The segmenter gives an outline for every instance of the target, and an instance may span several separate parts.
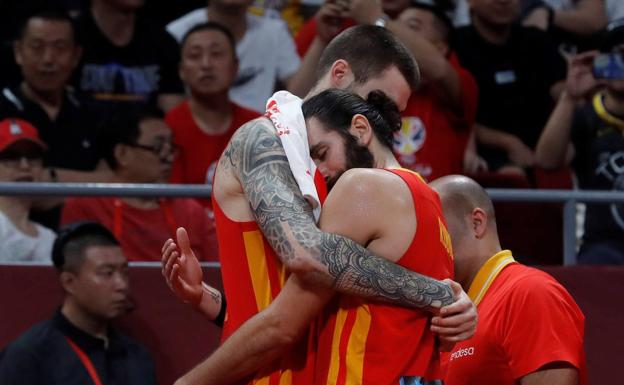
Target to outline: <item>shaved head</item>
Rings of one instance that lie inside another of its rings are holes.
[[[477,182],[470,178],[458,175],[451,175],[437,179],[429,184],[434,190],[439,194],[443,208],[446,217],[453,216],[457,219],[461,219],[471,214],[475,208],[480,208],[487,214],[489,226],[496,226],[495,214],[493,204],[487,193]]]

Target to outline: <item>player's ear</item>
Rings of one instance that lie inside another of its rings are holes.
[[[483,238],[486,232],[488,224],[488,216],[483,209],[476,207],[472,212],[472,230],[475,238],[479,239]]]
[[[364,146],[368,146],[373,136],[372,128],[369,121],[363,114],[357,114],[353,116],[351,123],[350,132],[357,140],[359,145]]]
[[[350,86],[354,82],[354,77],[350,66],[348,62],[342,59],[340,59],[335,61],[332,65],[330,69],[330,81],[332,88],[344,89]]]

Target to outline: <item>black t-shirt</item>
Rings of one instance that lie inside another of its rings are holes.
[[[494,45],[485,41],[472,25],[458,29],[454,37],[454,47],[462,65],[474,75],[479,87],[479,103],[476,122],[517,136],[529,147],[534,148],[551,111],[553,103],[549,87],[566,76],[566,64],[547,34],[537,29],[518,26],[512,27],[510,39],[505,45]]]
[[[94,337],[82,331],[69,322],[59,310],[52,319],[35,325],[6,347],[0,361],[0,376],[2,384],[11,385],[25,384],[34,385],[81,385],[94,383],[78,355],[70,346],[66,338],[70,338],[88,357],[103,385],[156,385],[154,365],[150,355],[146,348],[128,337],[109,329],[107,347],[103,339]]]
[[[78,96],[69,90],[65,93],[61,108],[56,118],[52,120],[42,107],[24,96],[19,87],[3,88],[0,98],[0,119],[15,117],[28,121],[37,129],[41,139],[49,146],[45,158],[46,164],[55,167],[86,171],[94,170],[99,160],[103,158],[103,151],[98,139],[99,137],[96,122],[83,107]]]
[[[571,136],[576,155],[573,162],[573,166],[581,189],[624,191],[624,139],[623,132],[599,117],[592,105],[590,104],[576,110],[573,122]],[[624,204],[587,204],[584,238],[586,242],[615,241],[621,240],[624,248]],[[624,117],[621,121],[624,125]]]
[[[136,18],[134,34],[130,43],[122,47],[114,45],[100,30],[90,12],[86,12],[77,22],[77,36],[83,47],[83,53],[81,63],[75,74],[74,82],[77,89],[90,97],[89,108],[100,117],[106,117],[113,113],[119,113],[125,108],[130,108],[156,102],[157,94],[176,93],[183,93],[184,89],[178,76],[179,48],[176,42],[164,29],[141,17]]]

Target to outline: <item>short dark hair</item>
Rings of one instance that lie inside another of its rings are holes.
[[[119,246],[119,243],[112,233],[105,227],[99,223],[90,221],[80,221],[71,223],[61,228],[53,245],[52,254],[52,261],[57,270],[77,272],[82,264],[86,255],[86,251],[89,247],[98,246]]]
[[[111,169],[115,170],[118,165],[115,155],[115,147],[119,144],[136,144],[141,134],[140,125],[144,120],[151,119],[164,119],[163,112],[158,108],[145,106],[147,107],[129,109],[114,115],[105,121],[100,128],[102,133],[104,158]]]
[[[454,27],[451,16],[455,9],[455,0],[411,0],[409,7],[421,9],[431,12],[435,16],[434,26],[447,42],[450,42]]]
[[[342,59],[348,62],[354,75],[355,82],[361,84],[380,75],[391,66],[395,66],[405,78],[412,90],[416,89],[420,81],[420,73],[415,59],[402,43],[389,31],[382,27],[370,25],[358,25],[345,30],[333,39],[322,53],[318,66],[317,78],[320,79],[331,67],[336,60]]]
[[[74,42],[76,42],[76,33],[75,22],[69,15],[64,12],[57,10],[44,10],[36,13],[28,17],[23,23],[18,32],[17,40],[22,40],[27,32],[28,25],[32,19],[40,19],[48,21],[54,21],[66,23],[70,26],[71,36]]]
[[[394,133],[401,128],[401,117],[396,104],[381,91],[373,91],[369,93],[367,100],[346,90],[330,89],[318,94],[305,101],[302,106],[303,115],[307,119],[315,117],[327,128],[338,132],[342,135],[352,135],[348,132],[353,116],[359,114],[365,116],[371,125],[374,133],[378,140],[388,148],[392,148]]]
[[[225,26],[219,23],[210,21],[196,25],[186,32],[183,37],[180,43],[180,50],[182,50],[189,37],[193,34],[197,32],[206,31],[219,31],[225,35],[229,43],[235,58],[238,60],[236,52],[236,43],[235,38],[232,32]]]

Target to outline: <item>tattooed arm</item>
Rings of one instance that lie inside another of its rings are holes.
[[[333,234],[323,233],[316,227],[311,208],[300,192],[290,169],[285,153],[272,125],[268,120],[258,119],[249,123],[238,131],[232,139],[221,160],[220,167],[232,167],[242,186],[257,223],[280,259],[293,272],[299,274],[314,272],[323,275],[331,286],[340,292],[415,308],[439,308],[454,302],[453,293],[449,285],[411,271],[372,254],[352,240]]]

